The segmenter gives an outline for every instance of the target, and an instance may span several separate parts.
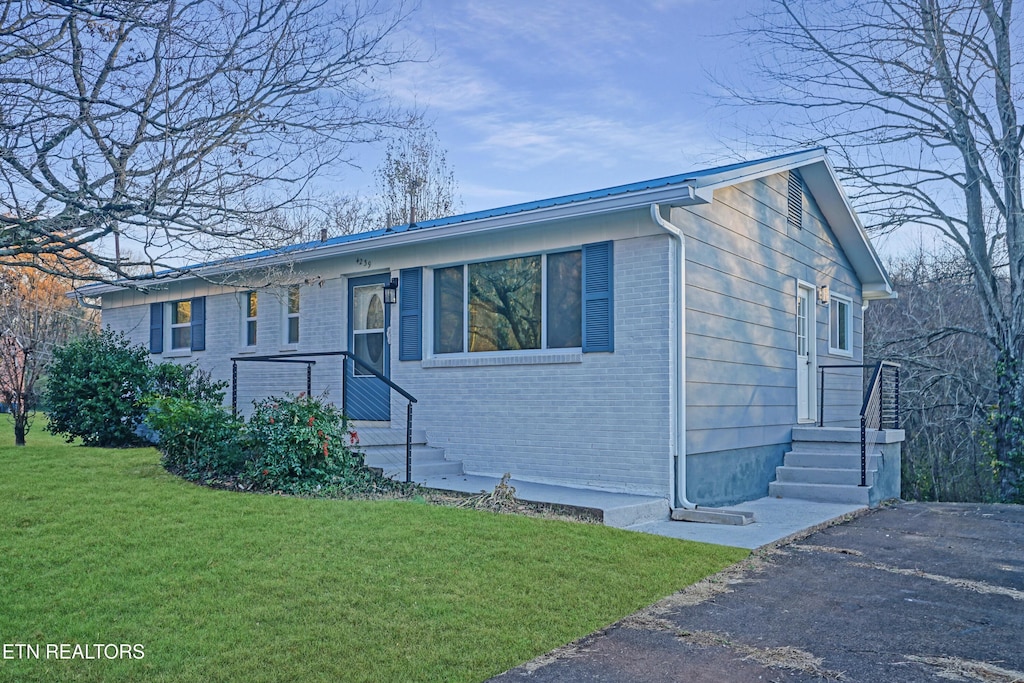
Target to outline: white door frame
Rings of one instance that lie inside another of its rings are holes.
[[[797,423],[811,423],[815,421],[817,409],[816,382],[816,349],[817,345],[816,322],[816,285],[797,279],[795,327],[796,326],[796,385]]]

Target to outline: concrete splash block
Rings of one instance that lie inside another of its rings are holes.
[[[680,508],[672,510],[671,517],[672,521],[679,521],[740,526],[754,523],[754,513],[750,511],[734,510],[722,508],[700,508],[689,510]]]

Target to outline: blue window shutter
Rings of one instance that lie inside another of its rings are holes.
[[[191,313],[192,317],[191,328],[191,350],[196,351],[205,350],[205,330],[206,324],[205,317],[205,297],[198,297],[191,299]]]
[[[163,321],[164,303],[152,303],[150,306],[150,353],[155,354],[161,354],[163,350]]]
[[[606,242],[588,244],[582,246],[583,312],[582,349],[584,353],[595,352],[610,352],[614,350],[613,282],[613,242]]]
[[[399,360],[422,360],[422,268],[411,268],[400,270],[400,288],[399,313],[400,317],[399,334]]]

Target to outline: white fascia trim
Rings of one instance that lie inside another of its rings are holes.
[[[801,153],[795,153],[778,159],[768,160],[758,163],[744,166],[740,168],[700,177],[693,180],[697,190],[701,192],[712,192],[713,190],[772,175],[796,168],[804,167],[816,161],[827,161],[824,148],[814,148]]]
[[[819,163],[803,171],[804,182],[813,195],[840,242],[860,280],[865,283],[865,291],[871,290],[884,293],[874,298],[892,298],[894,291],[892,283],[860,220],[839,180],[834,168],[827,157],[822,156]],[[816,177],[815,171],[823,169],[827,182],[823,187],[820,176]]]

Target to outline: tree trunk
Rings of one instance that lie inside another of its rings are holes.
[[[15,446],[26,446],[27,421],[28,416],[24,413],[20,406],[14,406],[13,416],[14,422]]]
[[[1021,374],[1019,360],[1013,357],[1011,352],[1003,351],[998,366],[998,405],[992,416],[993,444],[995,452],[993,462],[998,482],[1000,501],[1008,503],[1024,503],[1024,421],[1024,378]]]

